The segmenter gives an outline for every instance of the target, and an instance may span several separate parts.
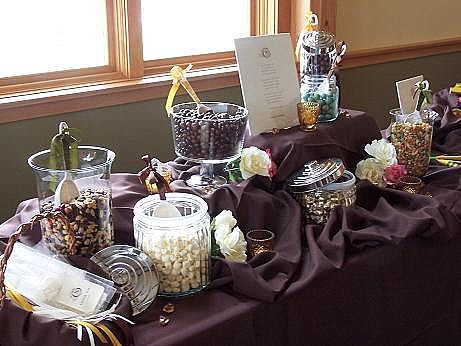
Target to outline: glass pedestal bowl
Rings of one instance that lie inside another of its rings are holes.
[[[172,109],[170,114],[175,153],[181,158],[201,164],[200,174],[192,176],[185,182],[190,186],[206,189],[215,188],[226,183],[226,178],[213,174],[213,165],[229,162],[239,157],[241,153],[248,116],[248,110],[237,105],[219,102],[205,102],[200,105],[200,113],[197,103],[192,102],[175,105]]]

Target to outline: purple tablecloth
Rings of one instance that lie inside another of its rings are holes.
[[[380,137],[380,131],[370,116],[356,111],[351,118],[341,118],[330,124],[322,124],[316,133],[304,133],[296,129],[283,130],[279,135],[263,134],[249,138],[246,145],[255,145],[263,149],[269,147],[279,168],[277,177],[271,182],[267,178],[255,177],[239,184],[228,185],[206,197],[212,217],[225,208],[234,211],[242,231],[262,226],[276,232],[275,252],[257,256],[245,265],[218,261],[213,266],[213,282],[209,289],[197,295],[175,300],[176,310],[168,326],[162,328],[158,322],[159,310],[166,300],[160,299],[138,318],[138,324],[132,328],[135,345],[353,345],[426,344],[449,345],[461,343],[458,312],[461,307],[461,239],[458,235],[461,224],[461,168],[441,169],[434,167],[425,179],[425,192],[430,192],[434,198],[376,187],[366,182],[359,183],[357,203],[353,207],[335,209],[326,226],[302,225],[300,208],[288,194],[280,188],[284,180],[307,160],[334,156],[342,158],[349,169],[354,170],[356,163],[364,157],[363,146],[373,139]],[[132,205],[144,195],[135,175],[114,174],[112,178],[116,242],[132,244]],[[0,238],[5,237],[33,214],[36,201],[27,201],[20,205],[18,214],[0,227]],[[10,345],[13,336],[28,334],[22,327],[2,329],[2,318],[8,318],[0,311],[0,344]],[[185,178],[197,168],[177,159],[171,163],[176,175]],[[198,193],[177,180],[173,185],[175,190]]]

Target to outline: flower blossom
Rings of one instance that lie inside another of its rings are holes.
[[[355,175],[360,179],[366,179],[378,186],[382,187],[386,186],[383,179],[384,167],[383,163],[379,160],[374,158],[369,158],[364,160],[363,160],[358,163],[356,168]]]
[[[246,253],[247,243],[242,232],[236,224],[237,222],[230,210],[224,210],[214,218],[214,228],[215,226],[214,234],[215,240],[226,260],[237,262],[246,262]]]
[[[397,164],[394,164],[384,168],[384,181],[389,185],[393,185],[397,184],[402,177],[407,175],[407,170],[405,166]]]
[[[246,179],[254,175],[266,176],[270,177],[270,170],[272,163],[271,159],[268,154],[264,151],[256,147],[252,146],[242,150],[240,163],[239,166],[243,178]]]
[[[365,152],[380,162],[383,167],[386,167],[391,165],[397,163],[397,159],[396,152],[395,148],[393,144],[388,142],[384,138],[379,140],[374,140],[369,144],[365,145]]]

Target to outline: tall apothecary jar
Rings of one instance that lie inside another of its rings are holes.
[[[134,235],[137,246],[151,257],[156,266],[161,278],[159,295],[172,296],[179,296],[191,294],[201,290],[210,283],[210,265],[211,245],[210,218],[207,211],[208,207],[203,199],[194,195],[185,193],[167,193],[165,202],[161,200],[159,195],[154,195],[144,198],[137,202],[134,208]]]

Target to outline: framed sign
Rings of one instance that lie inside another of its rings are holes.
[[[249,112],[249,120],[251,133],[258,133],[272,130],[274,128],[287,128],[298,124],[297,109],[297,104],[300,100],[300,91],[291,38],[289,34],[272,35],[251,37],[235,39],[235,48],[241,86],[245,106]]]

